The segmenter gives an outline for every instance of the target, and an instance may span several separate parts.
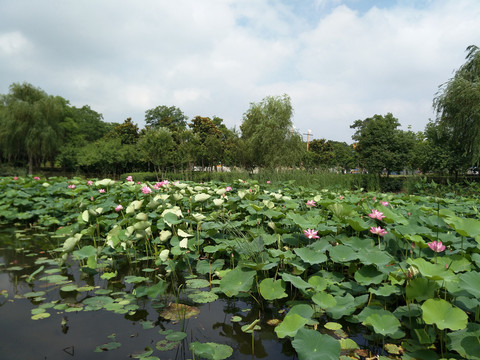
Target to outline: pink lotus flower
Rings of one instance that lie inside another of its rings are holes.
[[[313,200],[309,200],[306,202],[306,206],[313,207],[317,206],[316,205],[316,202]]]
[[[127,176],[126,181],[131,182],[133,182],[133,180],[132,176]]]
[[[342,195],[338,198],[341,200],[343,200],[344,197]]]
[[[446,247],[442,243],[441,241],[434,241],[427,244],[430,249],[435,252],[440,252],[444,251]]]
[[[376,219],[381,220],[385,217],[382,212],[377,211],[376,209],[372,209],[372,213],[368,214],[369,217],[373,219]]]
[[[36,176],[35,175],[34,180],[40,180],[40,177]]]
[[[228,185],[225,189],[226,192],[231,191],[232,191],[232,188],[229,186]]]
[[[142,183],[139,181],[136,183],[139,185]]]
[[[144,186],[141,190],[144,194],[148,194],[152,193],[152,191],[148,186]]]
[[[269,184],[272,182],[270,181],[265,182],[268,184]]]
[[[120,204],[115,207],[115,211],[118,212],[122,210],[123,208],[124,207]]]
[[[77,187],[73,184],[69,185],[68,184],[68,188],[70,189],[74,189]]]
[[[314,231],[313,229],[308,229],[304,231],[305,238],[306,237],[310,239],[317,239],[320,237],[317,234],[318,231]]]
[[[14,175],[13,180],[17,181],[15,180],[18,180],[18,178],[19,177],[15,176]]]
[[[379,226],[380,227],[372,227],[371,226],[370,231],[372,234],[376,234],[383,237],[383,236],[387,234],[387,231]]]
[[[375,203],[376,201],[376,197],[375,195],[372,199]]]
[[[380,203],[384,206],[388,206],[390,204],[386,201],[382,201],[384,202]]]
[[[97,190],[100,192],[98,193],[105,193],[106,191],[106,190],[102,188],[102,189]]]
[[[94,185],[93,184],[93,182],[94,181],[91,180],[87,181],[87,185],[90,186]]]

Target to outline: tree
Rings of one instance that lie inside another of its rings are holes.
[[[154,169],[158,178],[158,171],[162,172],[162,178],[163,176],[163,171],[172,159],[172,149],[174,148],[175,144],[173,140],[172,133],[168,128],[160,127],[156,128],[149,128],[141,138],[138,143],[139,148],[146,159],[148,161],[154,165]]]
[[[192,130],[194,135],[198,136],[199,143],[197,149],[197,160],[200,162],[202,167],[209,167],[217,165],[222,159],[223,152],[222,133],[215,123],[208,117],[196,116],[188,125]]]
[[[147,110],[145,113],[145,118],[146,124],[152,127],[164,127],[170,129],[173,133],[177,132],[182,131],[186,128],[187,122],[188,117],[178,108],[174,106],[167,107],[169,106],[162,105],[152,109]]]
[[[136,144],[138,140],[139,136],[139,130],[137,125],[133,123],[131,118],[129,117],[121,124],[115,126],[106,136],[108,138],[118,138],[121,140],[121,144]]]
[[[251,103],[250,107],[244,115],[242,124],[240,127],[244,144],[245,167],[252,168],[256,166],[275,168],[281,166],[292,166],[299,163],[302,155],[302,142],[298,133],[292,132],[292,120],[293,110],[289,96],[285,94],[277,97],[268,96],[259,103]]]
[[[33,167],[47,160],[53,161],[59,150],[64,133],[61,124],[65,119],[66,109],[68,102],[61,97],[49,96],[46,92],[27,83],[13,83],[10,87],[10,93],[1,97],[2,109],[0,116],[0,141],[2,145],[4,154],[9,158],[26,158],[30,175],[33,171]]]
[[[411,132],[405,132],[399,129],[400,123],[390,112],[386,116],[376,115],[370,118],[363,120],[357,120],[350,127],[357,130],[352,137],[353,140],[357,141],[355,149],[359,155],[360,164],[371,173],[381,174],[385,169],[387,176],[394,171],[401,171],[407,166],[410,152],[416,140],[412,136]]]
[[[433,103],[434,108],[437,114],[437,121],[439,126],[442,127],[442,132],[448,137],[449,147],[460,149],[465,159],[470,165],[479,163],[480,159],[480,48],[471,44],[467,49],[466,63],[460,67],[452,78],[448,81],[440,86]]]

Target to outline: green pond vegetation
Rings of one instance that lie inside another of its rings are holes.
[[[136,182],[134,178],[117,181],[56,178],[0,177],[0,223],[5,228],[15,228],[16,246],[23,249],[36,246],[39,256],[23,278],[32,285],[32,291],[20,295],[38,304],[31,312],[31,321],[41,321],[53,315],[85,311],[107,311],[120,314],[135,314],[143,298],[153,302],[163,319],[181,324],[200,313],[202,305],[224,298],[250,299],[259,309],[253,321],[247,321],[241,312],[231,316],[230,322],[240,324],[242,331],[252,336],[252,355],[255,350],[255,334],[270,326],[279,340],[289,342],[300,359],[361,359],[375,356],[379,359],[480,359],[480,222],[478,196],[444,198],[421,195],[387,194],[361,191],[318,190],[297,186],[292,182],[271,182],[239,179],[231,182]],[[160,330],[161,340],[130,356],[141,359],[161,359],[162,352],[179,346],[191,336],[183,324],[180,330]],[[231,359],[234,350],[228,343],[189,341],[187,358]],[[77,266],[85,277],[100,277],[101,287],[69,279],[62,270]],[[65,293],[89,294],[79,302],[49,301],[48,292],[55,288]],[[115,351],[123,345],[113,335],[91,352]],[[0,263],[0,272],[24,271],[18,263]],[[361,337],[375,346],[367,349],[356,341],[351,329],[361,329]],[[129,291],[115,291],[113,283],[128,284]],[[15,300],[13,294],[0,288],[0,298]],[[152,322],[142,322],[145,331],[156,327]],[[275,316],[266,318],[266,310],[273,308]]]

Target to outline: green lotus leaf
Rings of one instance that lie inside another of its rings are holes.
[[[287,282],[291,282],[295,287],[301,290],[305,290],[309,288],[313,288],[313,286],[307,282],[302,279],[301,277],[293,275],[287,273],[283,273],[282,275],[282,279]]]
[[[97,252],[96,248],[90,245],[86,245],[88,246],[84,246],[79,250],[75,250],[72,254],[80,259],[84,259],[87,258],[91,256],[96,256]]]
[[[276,334],[279,338],[283,338],[287,336],[294,337],[299,329],[303,328],[310,320],[303,317],[297,314],[287,314],[284,319],[275,329]]]
[[[176,331],[177,332],[173,332],[166,335],[165,339],[169,341],[180,341],[186,338],[187,336],[188,335],[184,332],[180,332]]]
[[[447,334],[447,348],[456,351],[463,357],[467,359],[476,360],[480,360],[480,324],[476,323],[469,323],[465,329],[460,330]]]
[[[177,346],[181,344],[181,342],[177,341],[169,341],[165,339],[164,340],[158,341],[155,346],[157,350],[163,351],[167,351],[175,349]]]
[[[211,291],[200,291],[189,294],[188,293],[188,298],[197,303],[210,303],[215,301],[218,299],[218,295],[215,293]]]
[[[189,348],[195,355],[206,359],[213,360],[221,360],[229,358],[233,354],[233,350],[230,346],[226,345],[208,342],[208,343],[193,342],[189,344]]]
[[[383,272],[378,271],[376,267],[372,265],[367,265],[369,266],[364,266],[359,270],[355,272],[354,277],[357,282],[361,285],[380,284],[387,276]]]
[[[334,319],[337,320],[344,316],[350,315],[354,313],[356,309],[355,302],[355,298],[351,294],[347,293],[344,297],[339,296],[335,296],[336,304],[332,307],[326,308],[326,311],[329,316]],[[368,299],[368,294],[367,297]]]
[[[334,322],[328,322],[324,324],[324,327],[329,330],[337,330],[342,329],[342,325],[338,323]]]
[[[407,263],[416,267],[423,276],[429,279],[434,280],[450,280],[455,279],[455,275],[450,269],[446,269],[444,265],[440,264],[435,264],[428,261],[422,258],[417,258],[413,259],[408,257]]]
[[[292,341],[292,345],[297,352],[299,360],[337,360],[340,358],[341,346],[339,341],[330,336],[314,330],[306,329],[299,329],[295,336],[294,340]]]
[[[468,317],[466,313],[457,307],[442,299],[427,299],[422,305],[422,317],[426,324],[434,324],[441,330],[447,328],[451,330],[461,330],[467,327]]]
[[[150,280],[146,277],[140,276],[129,275],[124,277],[124,281],[127,283],[140,283],[145,281],[149,281]]]
[[[434,293],[440,286],[434,281],[430,280],[426,278],[414,278],[408,282],[405,290],[406,292],[407,299],[414,299],[420,302],[434,297]]]
[[[346,262],[354,260],[358,258],[358,253],[350,247],[348,246],[342,245],[338,245],[329,249],[329,255],[331,259],[335,262]]]
[[[235,296],[242,292],[248,292],[251,288],[254,278],[256,274],[256,271],[243,268],[237,266],[236,268],[230,271],[221,279],[220,284],[220,290],[225,293],[229,297]]]
[[[390,263],[394,261],[394,259],[391,255],[384,251],[379,250],[377,248],[373,249],[369,249],[368,251],[358,251],[358,260],[365,265],[375,265],[378,267],[383,266]]]
[[[187,288],[198,289],[210,287],[210,283],[208,280],[204,279],[187,279],[186,282],[186,286]]]
[[[283,298],[288,296],[285,290],[285,285],[283,280],[275,280],[271,278],[267,278],[262,280],[259,286],[259,290],[261,295],[267,300],[273,300]]]
[[[314,290],[318,292],[325,290],[328,284],[327,280],[326,280],[322,277],[314,275],[309,278],[307,282],[314,287]]]
[[[480,298],[480,272],[472,271],[470,272],[461,274],[458,278],[459,278],[459,284],[458,284],[461,289],[465,290],[477,298]]]
[[[97,352],[110,351],[118,348],[121,347],[121,343],[117,342],[110,342],[96,347],[95,352]]]
[[[331,308],[336,306],[336,300],[334,296],[325,292],[321,292],[314,294],[312,297],[313,302],[322,308],[325,309]]]
[[[385,284],[376,289],[370,288],[369,287],[369,292],[379,296],[387,297],[393,295],[391,294],[400,295],[401,293],[401,289],[397,286],[392,285],[388,284]]]
[[[359,349],[359,347],[357,343],[353,340],[348,338],[346,339],[341,339],[339,340],[341,348],[341,350],[352,350]]]
[[[358,217],[354,218],[350,218],[346,219],[347,223],[356,231],[359,232],[364,231],[370,228],[371,227],[371,223],[369,222],[367,222],[362,219]]]
[[[372,326],[375,332],[384,336],[390,335],[396,333],[399,329],[401,325],[399,320],[391,313],[387,313],[383,312],[382,314],[374,313],[368,316],[361,324]]]
[[[155,299],[159,297],[164,294],[167,288],[167,284],[165,280],[160,280],[154,285],[148,287],[142,286],[137,287],[135,293],[136,297],[148,296],[150,298]]]
[[[305,248],[297,248],[293,251],[305,262],[311,264],[318,264],[326,262],[328,258],[327,257],[324,253],[319,252],[307,247],[303,247]]]
[[[456,232],[462,236],[474,238],[480,234],[480,220],[476,219],[469,218],[447,217],[444,221],[453,228]]]
[[[114,299],[110,297],[106,296],[96,296],[94,297],[86,298],[82,301],[83,305],[88,306],[95,310],[98,310],[105,307],[106,305],[114,302]]]
[[[258,324],[260,321],[260,319],[257,319],[252,322],[253,323],[243,325],[241,328],[242,332],[248,333],[252,333],[255,331],[261,330],[261,328]]]

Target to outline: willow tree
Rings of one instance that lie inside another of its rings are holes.
[[[259,103],[251,103],[249,110],[244,114],[243,121],[240,127],[244,146],[245,163],[246,167],[252,168],[256,166],[272,168],[295,165],[300,161],[302,154],[302,142],[300,136],[296,133],[292,131],[292,122],[293,110],[289,96],[285,94],[277,97],[268,96]]]
[[[8,159],[26,158],[28,162],[29,174],[32,174],[34,164],[54,159],[59,149],[64,130],[61,125],[65,116],[65,109],[68,103],[64,98],[50,96],[42,90],[27,83],[13,83],[10,87],[10,92],[2,97],[2,110],[0,114],[0,138],[4,153]]]
[[[437,114],[436,122],[448,136],[449,142],[447,145],[451,148],[455,148],[461,150],[462,155],[467,161],[469,165],[478,164],[480,159],[480,48],[471,44],[466,50],[467,51],[466,62],[458,69],[450,80],[440,86],[433,103],[434,108]]]

